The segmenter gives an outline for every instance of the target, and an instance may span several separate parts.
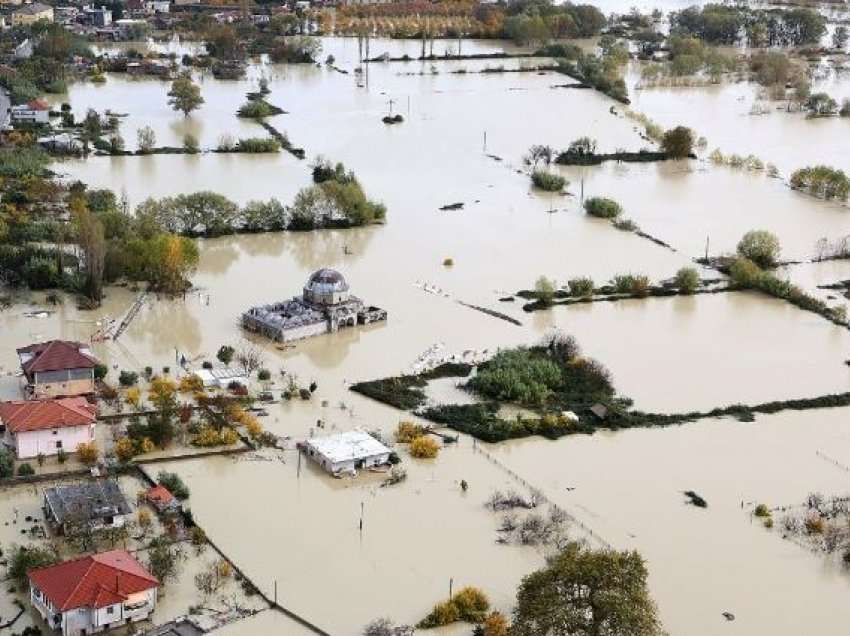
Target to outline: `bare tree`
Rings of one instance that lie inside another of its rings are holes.
[[[246,375],[250,375],[255,371],[263,367],[264,357],[263,351],[255,345],[246,341],[240,346],[235,355],[235,359]]]

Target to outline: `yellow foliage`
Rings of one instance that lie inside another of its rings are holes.
[[[199,431],[192,440],[192,445],[203,447],[209,447],[225,445],[232,445],[237,443],[239,438],[236,432],[231,427],[225,427],[218,431],[208,425],[204,425]]]
[[[99,456],[99,450],[96,443],[93,441],[91,442],[83,442],[78,445],[76,451],[80,462],[88,466],[91,466],[97,463]]]
[[[418,458],[435,458],[438,454],[441,446],[431,437],[425,435],[421,435],[415,438],[410,444],[409,448],[411,456]]]
[[[191,375],[186,375],[181,377],[179,385],[179,391],[182,393],[204,393],[204,387],[203,382],[199,376],[193,374]]]
[[[174,381],[168,378],[157,376],[152,379],[149,392],[150,399],[160,410],[164,404],[175,397],[177,390],[177,386]]]
[[[225,427],[220,431],[219,435],[222,445],[233,445],[237,443],[239,439],[236,431],[229,427]]]
[[[489,608],[489,600],[481,589],[473,587],[464,587],[453,596],[452,601],[455,605],[462,620],[473,621],[480,620],[483,615]]]
[[[416,438],[424,434],[424,427],[413,422],[405,421],[400,421],[395,432],[395,438],[398,443],[407,443],[411,442]]]
[[[139,450],[141,454],[149,453],[154,451],[156,447],[152,440],[148,437],[144,437],[141,441],[139,446]]]
[[[137,513],[137,521],[140,527],[144,530],[150,527],[152,522],[152,517],[150,511],[146,508],[140,508]]]
[[[263,428],[259,421],[254,416],[249,416],[249,419],[245,422],[245,426],[248,433],[251,438],[255,440],[261,436],[263,432]]]
[[[483,636],[508,636],[509,630],[509,625],[505,616],[498,611],[494,611],[485,618],[482,624]]]
[[[232,573],[232,567],[228,561],[222,559],[217,562],[215,567],[217,576],[221,579],[231,578]]]
[[[130,387],[126,392],[125,396],[126,402],[130,405],[134,407],[138,407],[140,403],[141,397],[141,390],[137,387]]]
[[[136,453],[135,443],[130,438],[125,436],[116,441],[114,449],[115,453],[119,460],[124,462],[128,461],[134,457]]]

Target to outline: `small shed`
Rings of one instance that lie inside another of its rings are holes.
[[[180,504],[174,496],[168,489],[161,485],[157,485],[152,487],[145,492],[145,500],[160,513],[175,512],[180,509]]]
[[[344,474],[354,474],[357,469],[361,469],[388,464],[391,450],[382,443],[367,433],[359,431],[351,431],[323,437],[318,437],[306,441],[304,445],[307,456],[319,464],[327,471],[335,475]]]

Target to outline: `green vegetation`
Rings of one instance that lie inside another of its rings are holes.
[[[595,550],[573,542],[548,560],[545,567],[525,577],[519,587],[510,634],[514,636],[536,636],[542,633],[552,636],[661,636],[663,632],[655,604],[649,594],[647,583],[648,572],[644,560],[636,551]]]
[[[248,101],[240,107],[237,113],[239,117],[255,119],[261,119],[283,113],[283,110],[273,105],[261,98],[256,98]]]
[[[695,268],[689,267],[684,267],[679,269],[675,278],[675,283],[679,290],[687,294],[693,294],[700,285],[701,282],[699,274]]]
[[[237,152],[254,153],[276,153],[280,151],[280,144],[275,138],[241,138],[236,148]]]
[[[615,293],[620,294],[627,294],[638,297],[644,297],[650,294],[651,283],[648,277],[644,275],[626,274],[620,274],[613,277],[611,281]]]
[[[0,479],[12,477],[14,473],[14,454],[7,447],[0,447]]]
[[[554,174],[544,170],[537,169],[532,172],[531,177],[532,182],[535,187],[542,190],[552,192],[561,192],[568,183],[566,179],[560,175]]]
[[[664,133],[661,145],[664,152],[672,158],[687,158],[692,154],[695,141],[693,131],[689,128],[682,126],[678,126]]]
[[[426,617],[417,624],[417,628],[424,629],[444,626],[455,622],[462,621],[473,623],[479,623],[483,621],[490,607],[489,599],[480,589],[473,587],[465,587],[458,591],[447,601],[438,603]]]
[[[185,500],[189,498],[190,493],[188,488],[177,474],[163,471],[161,471],[157,476],[157,482],[169,490],[174,497],[180,500]]]
[[[575,5],[570,3],[559,5],[544,1],[516,2],[507,5],[507,15],[504,19],[504,34],[519,44],[538,43],[542,45],[552,39],[591,37],[598,34],[606,22],[604,14],[593,5]]]
[[[189,113],[199,108],[204,102],[199,86],[193,82],[189,74],[184,74],[179,77],[172,83],[172,87],[168,93],[169,98],[168,103],[174,110],[183,112],[187,117]]]
[[[450,377],[467,377],[473,369],[470,365],[453,363],[445,363],[423,374],[399,376],[376,380],[356,383],[351,386],[352,390],[383,403],[388,404],[402,410],[413,410],[424,404],[426,397],[423,390],[429,380]]]
[[[27,572],[32,569],[48,566],[58,562],[58,555],[46,548],[35,545],[21,546],[17,545],[13,545],[7,558],[8,562],[7,571],[8,575],[18,586],[23,587],[27,585]]]
[[[588,277],[571,278],[568,282],[568,288],[571,296],[581,298],[588,298],[592,296],[594,292],[594,283],[592,279]]]
[[[545,276],[540,276],[535,284],[535,290],[538,300],[547,305],[551,304],[553,300],[555,292],[555,284]]]
[[[798,169],[791,175],[790,183],[792,188],[806,192],[814,196],[825,199],[836,199],[842,201],[847,201],[850,190],[850,180],[842,170],[822,165]]]
[[[622,207],[614,200],[602,197],[591,197],[584,201],[584,208],[587,214],[595,217],[611,219],[615,218],[622,213]]]
[[[736,56],[721,52],[715,48],[707,45],[698,38],[679,35],[673,35],[668,38],[669,62],[655,62],[644,66],[641,71],[642,79],[650,85],[660,83],[663,77],[675,84],[677,80],[703,73],[711,83],[718,83],[724,74],[735,70],[737,66]]]
[[[748,259],[760,267],[765,268],[771,268],[776,266],[781,252],[781,247],[778,238],[770,232],[765,230],[753,230],[746,233],[739,242],[737,246],[737,253],[742,257]]]

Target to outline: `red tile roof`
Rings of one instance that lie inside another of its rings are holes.
[[[151,487],[146,493],[146,497],[149,502],[158,506],[167,506],[175,500],[174,496],[168,489],[161,485]]]
[[[74,397],[69,398],[21,401],[0,402],[0,421],[13,433],[57,428],[89,425],[96,421],[96,407],[89,404],[85,398]]]
[[[47,101],[39,98],[31,101],[27,104],[30,109],[35,110],[41,111],[50,109],[49,105]]]
[[[88,346],[78,342],[59,340],[53,340],[47,342],[35,344],[17,350],[19,357],[23,354],[32,354],[32,358],[22,363],[23,370],[27,375],[37,372],[82,368],[92,368],[98,363],[93,357],[80,351]]]
[[[67,561],[56,565],[33,569],[28,572],[30,583],[39,589],[60,612],[81,608],[91,608],[98,609],[125,601],[131,595],[158,587],[159,583],[134,557],[124,550],[114,550]]]

